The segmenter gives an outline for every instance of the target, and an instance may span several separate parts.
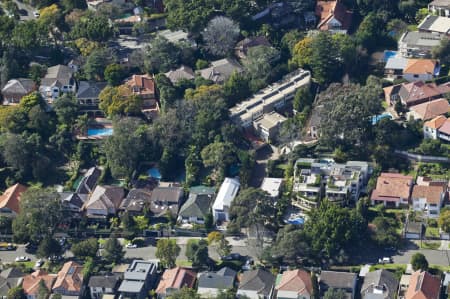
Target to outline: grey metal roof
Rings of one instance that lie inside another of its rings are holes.
[[[216,272],[218,274],[224,276],[230,276],[235,277],[237,274],[237,272],[232,269],[228,267],[224,267],[222,268]]]
[[[367,273],[364,279],[364,282],[361,289],[362,298],[368,298],[367,296],[363,296],[365,294],[370,294],[375,292],[373,291],[382,291],[383,295],[382,299],[394,299],[398,288],[399,283],[392,272],[383,269]]]
[[[214,199],[214,193],[196,194],[198,193],[190,193],[188,199],[182,207],[180,208],[179,215],[183,217],[194,217],[203,218],[207,215],[212,204]]]
[[[400,40],[400,42],[406,43],[409,46],[433,47],[439,45],[441,40],[444,36],[438,33],[424,32],[414,31],[412,32],[405,32],[402,36]]]
[[[141,291],[144,286],[144,282],[142,281],[137,281],[123,280],[118,290],[119,292],[134,293],[140,293]]]
[[[117,287],[119,280],[119,276],[113,275],[101,275],[97,276],[91,276],[89,282],[88,286],[91,287],[101,287],[114,289]]]
[[[77,93],[77,98],[80,99],[93,99],[98,98],[99,95],[103,89],[107,86],[107,82],[98,82],[80,81],[79,83],[79,87]]]
[[[241,281],[239,287],[240,290],[250,290],[255,291],[259,294],[268,295],[270,294],[275,282],[275,276],[267,270],[261,269],[249,271],[243,273]]]
[[[322,271],[319,278],[320,284],[324,284],[327,288],[346,289],[350,289],[354,287],[354,282],[356,281],[357,275],[356,273],[341,272],[329,271]]]
[[[406,67],[408,60],[408,59],[401,57],[391,57],[393,58],[389,58],[386,63],[385,69],[398,69],[402,70]]]
[[[150,275],[155,272],[157,266],[158,265],[153,262],[138,260],[134,260],[127,270],[125,271],[124,276],[124,280],[145,281],[148,277]]]
[[[139,189],[131,189],[127,196],[122,202],[120,208],[122,210],[139,212],[143,210],[145,203],[150,201],[151,195],[151,190],[142,188],[137,188]]]
[[[431,6],[435,6],[450,7],[450,0],[435,0],[431,2],[427,5]]]
[[[25,78],[19,78],[17,79],[13,79],[9,80],[3,88],[2,91],[3,94],[21,94],[25,95],[31,92],[35,89],[35,84],[33,80]]]
[[[234,281],[234,277],[230,276],[223,276],[219,274],[212,272],[204,272],[199,275],[198,280],[198,288],[210,288],[224,290],[232,288],[233,286]]]

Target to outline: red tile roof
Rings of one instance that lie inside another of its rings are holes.
[[[343,29],[347,31],[350,27],[352,17],[352,13],[339,1],[318,1],[316,5],[316,15],[321,18],[317,27],[317,28],[321,30],[326,30],[331,29],[328,27],[328,23],[333,17],[341,23]]]
[[[426,120],[434,118],[434,117],[448,113],[450,110],[450,106],[447,99],[443,98],[439,98],[441,99],[434,100],[417,105],[411,107],[410,110],[412,110],[418,114],[422,120]]]
[[[279,283],[276,287],[276,291],[285,291],[294,292],[300,295],[305,295],[309,298],[313,293],[313,288],[312,284],[311,275],[307,272],[303,270],[294,270],[290,271],[285,271],[282,275],[281,279]]]
[[[177,267],[172,269],[168,269],[164,272],[156,290],[156,294],[165,294],[167,288],[180,289],[184,287],[193,288],[196,280],[196,275],[193,271],[183,268]]]
[[[450,119],[447,119],[438,130],[441,133],[443,133],[450,136]]]
[[[57,279],[53,287],[54,292],[55,291],[68,292],[72,292],[76,293],[81,291],[83,280],[83,275],[82,273],[83,267],[75,262],[71,261],[64,264],[61,270],[58,272]]]
[[[423,186],[415,185],[413,188],[412,196],[411,197],[412,199],[417,198],[426,198],[426,202],[432,204],[440,204],[441,200],[441,195],[445,192],[444,188],[446,187],[442,185],[440,186],[433,185],[427,186]]]
[[[145,74],[147,75],[133,75],[131,79],[126,82],[126,86],[127,85],[132,88],[135,93],[144,95],[145,94],[155,94],[155,84],[154,80],[152,76]]]
[[[56,274],[49,274],[46,272],[42,270],[38,270],[24,277],[23,278],[22,286],[24,291],[26,295],[37,295],[39,289],[40,281],[44,281],[45,284],[48,290],[51,290],[53,284],[56,278]]]
[[[424,123],[424,126],[431,128],[436,129],[440,128],[447,120],[447,118],[441,115],[440,115]]]
[[[406,66],[403,71],[404,74],[434,74],[437,62],[436,60],[428,59],[408,59],[407,65]]]
[[[5,190],[5,191],[0,197],[0,208],[4,208],[6,207],[18,214],[20,211],[20,201],[22,193],[26,191],[27,187],[18,183]]]
[[[405,199],[409,199],[410,195],[411,186],[412,186],[413,177],[395,173],[381,173],[377,180],[376,189],[372,190],[371,200],[394,201],[400,201],[401,198]]]
[[[405,295],[405,299],[438,299],[440,294],[440,279],[439,279],[426,272],[417,271],[412,274],[410,281],[409,286]]]

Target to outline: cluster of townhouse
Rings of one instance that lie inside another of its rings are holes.
[[[305,87],[309,88],[311,80],[311,76],[310,72],[302,69],[298,69],[284,77],[279,81],[272,84],[256,93],[250,98],[237,104],[233,107],[229,109],[230,119],[238,126],[247,132],[256,134],[266,142],[275,139],[279,131],[281,124],[288,119],[279,113],[292,101],[296,92],[300,88]]]
[[[293,198],[292,204],[297,207],[302,211],[309,211],[317,207],[322,199],[326,198],[330,201],[342,205],[346,205],[351,201],[355,202],[359,199],[360,195],[366,192],[365,188],[372,171],[368,163],[359,161],[349,161],[344,164],[336,163],[331,159],[322,159],[302,158],[297,160],[294,165]]]

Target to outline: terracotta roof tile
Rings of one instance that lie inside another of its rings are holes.
[[[435,117],[449,112],[450,108],[450,106],[447,99],[443,98],[439,98],[441,99],[434,100],[417,105],[411,107],[410,110],[412,110],[416,112],[420,116],[422,120],[427,120]]]
[[[348,30],[350,26],[352,17],[352,13],[339,1],[318,1],[316,7],[316,14],[320,19],[319,23],[317,28],[321,30],[328,30],[328,23],[333,17],[339,21],[342,25],[342,29]]]
[[[445,192],[444,190],[444,186],[423,186],[415,185],[413,188],[412,196],[411,197],[412,199],[417,198],[426,198],[427,203],[438,204],[441,202],[441,195]]]
[[[441,115],[440,115],[424,123],[424,126],[431,128],[436,129],[440,128],[447,120],[447,118]]]
[[[193,271],[183,268],[177,267],[172,269],[168,269],[164,272],[156,290],[156,294],[165,294],[167,288],[182,289],[180,288],[185,287],[191,288],[194,286],[196,279],[196,275]]]
[[[22,286],[25,293],[25,294],[30,295],[35,295],[38,293],[40,281],[43,280],[48,290],[51,290],[53,284],[56,278],[56,274],[49,274],[46,272],[42,270],[37,270],[31,274],[24,276],[23,279]]]
[[[308,298],[313,292],[313,288],[310,274],[303,270],[294,270],[290,271],[285,271],[282,275],[281,279],[279,283],[276,287],[276,291],[286,291],[295,292],[300,295],[308,295]]]
[[[424,271],[424,272],[417,271],[412,274],[410,281],[409,286],[405,295],[405,299],[438,299],[440,294],[440,279],[439,279]]]
[[[6,207],[18,214],[20,211],[20,201],[22,193],[26,191],[27,187],[18,183],[5,190],[5,191],[0,197],[0,208],[4,208]]]
[[[61,270],[58,272],[57,279],[52,289],[53,291],[58,292],[69,292],[78,293],[81,291],[83,280],[83,275],[82,273],[83,267],[75,262],[71,261],[64,264]]]
[[[403,71],[404,74],[434,74],[434,73],[436,66],[437,61],[436,60],[428,59],[408,59],[407,65],[406,66]]]
[[[391,173],[381,173],[377,180],[376,189],[372,191],[371,199],[375,200],[398,201],[401,199],[399,198],[409,199],[410,195],[411,186],[412,186],[413,177],[409,176],[405,176],[401,174]]]

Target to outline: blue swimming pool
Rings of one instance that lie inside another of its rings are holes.
[[[92,137],[111,136],[113,133],[113,128],[89,128],[87,133],[88,137]]]
[[[288,223],[290,224],[299,225],[303,225],[304,223],[304,218],[298,217],[300,218],[296,218],[287,220]]]
[[[386,112],[387,113],[385,113],[378,115],[372,117],[372,125],[378,124],[377,123],[381,120],[386,118],[390,119],[394,119],[393,118],[391,114]]]
[[[148,176],[154,178],[158,180],[161,180],[162,177],[158,168],[152,167],[154,168],[150,168],[147,172]]]
[[[390,58],[395,57],[397,55],[397,51],[391,51],[388,50],[384,51],[384,56],[383,58],[385,62]]]

